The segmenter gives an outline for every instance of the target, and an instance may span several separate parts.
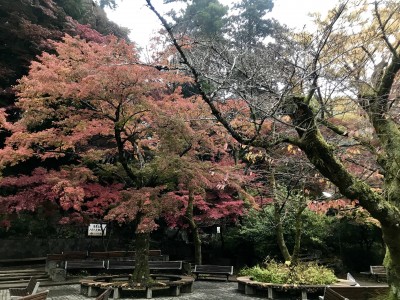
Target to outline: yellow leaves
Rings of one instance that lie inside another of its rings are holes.
[[[361,154],[361,151],[357,148],[350,148],[346,150],[348,151],[347,152],[348,154],[357,155]]]
[[[291,154],[295,154],[296,152],[296,150],[294,146],[290,145],[288,145],[287,148],[287,152]]]
[[[286,123],[290,123],[291,121],[291,117],[287,115],[284,116],[283,117],[282,115],[281,120]]]
[[[250,162],[254,164],[255,163],[259,160],[265,157],[262,151],[261,150],[257,151],[253,151],[255,150],[251,151],[250,151],[245,154],[245,159]]]
[[[287,144],[285,151],[286,149],[286,152],[290,155],[295,155],[301,153],[301,149],[300,149],[296,146],[289,144],[288,146]]]

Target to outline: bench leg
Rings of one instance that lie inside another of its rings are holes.
[[[270,286],[268,289],[268,299],[274,299],[275,294],[274,291]]]
[[[245,294],[248,295],[253,295],[255,294],[255,290],[252,286],[248,285],[246,285],[245,288]]]
[[[113,288],[113,299],[119,299],[120,297],[120,289],[118,287],[114,287],[116,288]]]
[[[172,287],[171,288],[171,295],[174,296],[179,296],[180,294],[180,286],[174,286]]]
[[[193,291],[193,284],[191,283],[187,284],[186,284],[182,286],[181,287],[180,292],[183,293],[192,293]]]
[[[98,294],[98,289],[97,287],[89,286],[88,289],[88,297],[96,297]]]
[[[152,297],[152,289],[150,288],[146,288],[146,297],[147,299],[151,299]]]

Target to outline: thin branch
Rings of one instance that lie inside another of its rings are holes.
[[[146,0],[147,5],[150,10],[154,12],[166,30],[174,46],[180,55],[183,63],[188,67],[193,76],[196,86],[199,90],[200,95],[210,108],[212,113],[217,119],[230,133],[237,141],[243,144],[249,145],[256,139],[256,135],[250,139],[246,138],[236,131],[222,115],[218,108],[214,104],[211,98],[207,95],[202,86],[200,82],[200,75],[198,72],[190,62],[188,58],[184,52],[181,46],[176,39],[171,27],[168,23],[155,8],[152,4],[150,0]]]

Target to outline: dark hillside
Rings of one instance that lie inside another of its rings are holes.
[[[114,23],[108,20],[104,11],[91,0],[2,0],[0,4],[0,106],[4,106],[13,101],[12,91],[10,87],[14,84],[18,78],[27,73],[28,66],[33,59],[44,50],[50,50],[50,44],[47,39],[59,40],[65,33],[75,35],[77,22],[84,25],[88,24],[93,28],[103,34],[114,34],[119,37],[127,38],[128,30],[119,27]]]

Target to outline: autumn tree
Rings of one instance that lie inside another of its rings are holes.
[[[44,53],[31,65],[29,74],[21,79],[17,87],[19,99],[16,105],[23,112],[21,119],[16,122],[9,122],[3,109],[1,119],[2,127],[13,133],[6,140],[4,148],[0,150],[0,161],[3,168],[22,163],[33,158],[45,162],[51,159],[59,159],[73,155],[76,164],[87,166],[95,170],[98,177],[103,173],[114,182],[124,183],[125,188],[119,208],[110,211],[109,218],[119,221],[124,218],[130,220],[134,219],[137,225],[136,238],[137,243],[135,276],[132,281],[147,282],[149,275],[147,256],[149,234],[153,229],[154,218],[160,214],[161,206],[156,204],[163,186],[152,185],[153,177],[146,173],[146,167],[156,152],[159,138],[155,121],[162,114],[161,101],[164,97],[179,97],[179,92],[175,93],[171,92],[168,86],[170,82],[179,82],[182,77],[168,72],[161,73],[155,68],[141,64],[133,46],[110,35],[105,42],[90,42],[66,35],[62,42],[54,42],[55,54]],[[81,193],[82,188],[69,190],[72,195]],[[140,192],[143,197],[136,197]]]
[[[256,204],[254,209],[261,213],[269,212],[271,219],[267,221],[272,224],[276,242],[281,254],[281,258],[286,262],[297,263],[301,250],[301,242],[304,229],[303,226],[304,217],[309,204],[313,200],[318,202],[326,185],[326,180],[320,176],[304,158],[302,153],[296,148],[290,145],[280,144],[266,150],[261,148],[250,147],[242,159],[246,162],[248,171],[253,173],[250,180],[246,183],[249,190],[254,195]],[[294,230],[291,236],[287,236],[287,229],[285,228],[287,216],[290,216]],[[283,125],[278,124],[268,130],[273,131],[277,134],[283,129]],[[288,243],[288,240],[293,241],[293,243]],[[289,244],[293,245],[292,249]]]
[[[173,97],[163,101],[162,105],[168,107],[174,107],[174,111],[164,110],[165,114],[158,116],[157,123],[160,129],[160,140],[157,158],[154,162],[159,174],[158,180],[165,185],[168,192],[163,195],[164,201],[173,204],[174,209],[166,211],[163,215],[169,226],[187,228],[192,235],[194,247],[194,257],[196,264],[202,264],[202,252],[201,227],[206,227],[225,222],[234,222],[242,214],[247,196],[241,185],[245,182],[242,165],[235,163],[229,148],[229,142],[235,142],[229,137],[218,134],[222,128],[210,115],[209,109],[197,95],[185,98]]]
[[[300,149],[319,172],[337,187],[338,191],[348,199],[355,200],[380,222],[387,251],[385,262],[393,299],[400,299],[400,231],[398,227],[399,212],[398,153],[400,134],[398,130],[398,72],[400,68],[400,45],[398,31],[400,12],[398,1],[347,1],[331,11],[326,18],[317,20],[318,28],[316,32],[286,32],[276,37],[265,49],[255,48],[245,53],[212,46],[209,51],[192,55],[189,47],[183,47],[175,35],[173,29],[155,9],[150,0],[146,0],[148,6],[156,13],[166,29],[170,38],[195,81],[204,101],[209,105],[214,115],[233,136],[242,143],[265,148],[281,143],[288,143]],[[248,115],[248,120],[255,126],[251,135],[241,132],[241,128],[230,122],[229,116],[221,113],[218,108],[218,99],[231,94],[239,96],[246,101],[253,114]],[[272,135],[260,134],[258,129],[266,118],[286,125],[288,130]],[[361,149],[369,153],[360,165],[343,158],[343,152]],[[338,98],[346,99],[345,110],[337,110]],[[342,120],[351,114],[358,115],[357,122],[349,120],[343,125]],[[214,84],[211,91],[202,84],[207,80],[213,80]],[[218,69],[203,64],[205,59],[218,65]],[[368,173],[376,175],[379,180],[372,180]],[[255,95],[251,91],[255,88],[262,92]],[[361,167],[364,172],[354,172]],[[335,113],[327,115],[328,110]],[[239,72],[241,80],[237,81]]]
[[[38,168],[32,171],[30,175],[10,176],[5,177],[0,180],[0,185],[2,189],[2,194],[0,197],[1,209],[0,213],[3,217],[3,227],[9,228],[12,218],[22,212],[35,212],[39,208],[43,208],[45,214],[49,216],[56,216],[60,219],[54,220],[61,224],[87,224],[94,220],[101,221],[106,213],[109,207],[118,203],[120,198],[119,192],[122,188],[123,184],[113,184],[105,185],[98,182],[98,179],[91,170],[83,166],[66,166],[61,170],[47,170],[43,168]]]
[[[90,24],[91,28],[105,34],[109,34],[113,33],[120,37],[127,38],[127,31],[119,27],[107,19],[105,13],[98,7],[93,7],[92,1],[76,0],[40,0],[36,1],[20,0],[16,1],[12,0],[4,0],[0,8],[1,18],[1,23],[0,27],[1,31],[0,38],[3,42],[2,49],[2,54],[0,60],[0,87],[6,95],[12,94],[11,85],[14,85],[16,80],[27,73],[30,62],[43,51],[50,51],[51,45],[48,40],[60,40],[65,33],[76,35],[80,33],[75,31],[77,24],[87,25]],[[3,95],[2,100],[2,105],[11,103]]]
[[[215,163],[208,162],[195,161],[188,159],[181,160],[181,164],[175,164],[175,167],[171,167],[176,173],[177,184],[176,189],[171,191],[164,197],[176,203],[177,210],[172,213],[164,214],[169,225],[173,227],[188,227],[192,234],[194,247],[194,259],[196,264],[202,264],[202,242],[200,232],[200,227],[208,227],[222,222],[235,223],[239,216],[243,214],[244,204],[243,198],[245,198],[239,183],[239,179],[233,176],[234,168],[223,167],[219,166]],[[177,165],[181,165],[180,169],[176,168]]]

